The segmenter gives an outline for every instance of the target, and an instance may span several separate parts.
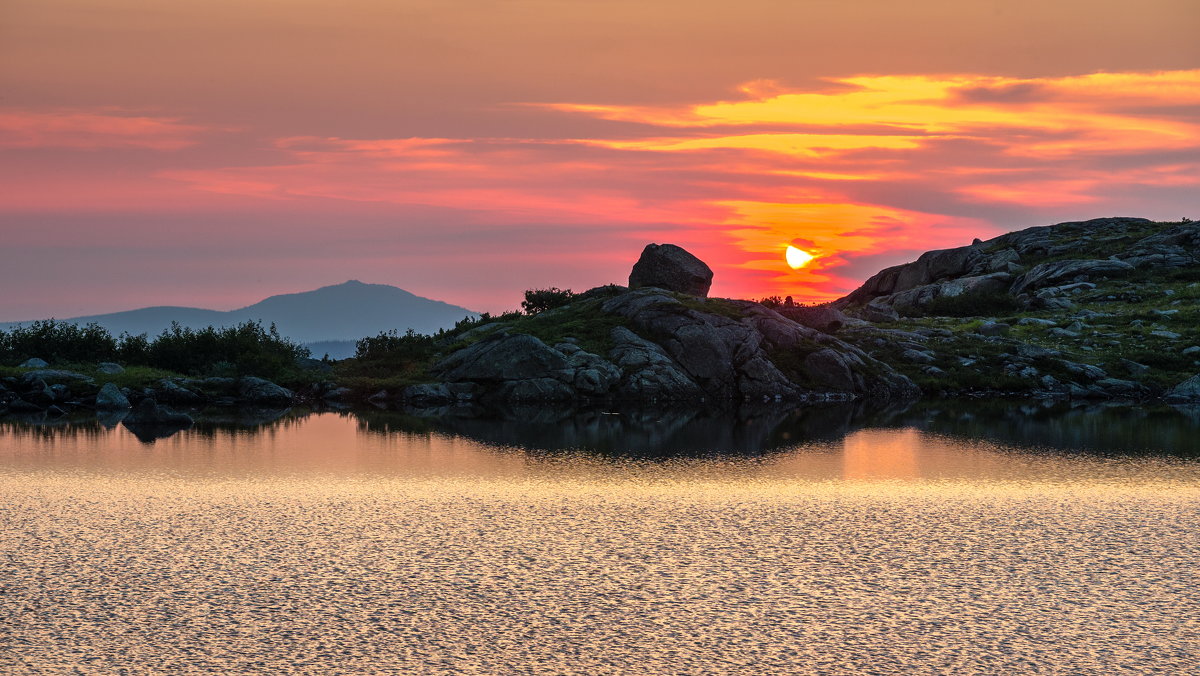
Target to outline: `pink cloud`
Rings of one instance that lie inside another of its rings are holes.
[[[197,137],[212,128],[182,122],[180,118],[140,115],[109,109],[85,111],[76,110],[40,111],[0,109],[0,148],[63,148],[81,150],[132,148],[162,151],[180,150],[198,144]]]
[[[849,292],[872,270],[861,267],[929,249],[960,245],[1017,226],[1118,213],[1174,216],[1186,198],[1164,203],[1161,194],[1193,195],[1200,175],[1200,124],[1178,113],[1178,106],[1200,103],[1200,70],[1022,79],[967,75],[843,78],[827,89],[797,90],[762,82],[745,87],[740,100],[653,107],[576,104],[524,107],[530,115],[565,114],[637,122],[636,135],[623,126],[588,138],[350,138],[303,135],[258,138],[253,161],[197,162],[207,128],[166,117],[138,117],[108,110],[1,117],[0,145],[34,152],[137,149],[180,150],[170,157],[189,159],[109,174],[48,170],[27,179],[10,170],[0,204],[12,209],[213,209],[215,204],[240,209],[247,221],[262,213],[285,223],[287,214],[326,214],[345,234],[365,230],[353,216],[361,209],[397,214],[396,239],[411,237],[425,226],[410,219],[416,209],[455,215],[439,231],[464,259],[504,257],[549,284],[574,261],[588,261],[593,270],[620,270],[646,241],[674,241],[693,250],[718,270],[714,293],[737,296],[791,295],[804,300],[825,300]],[[809,266],[793,271],[783,262],[785,246],[801,239],[818,256]],[[230,241],[247,241],[232,225],[226,229]]]

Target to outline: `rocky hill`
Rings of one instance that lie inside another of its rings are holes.
[[[536,314],[489,322],[446,340],[451,341],[427,373],[433,383],[413,386],[391,396],[412,405],[442,405],[457,401],[512,402],[548,401],[565,402],[612,399],[647,401],[792,401],[864,398],[883,399],[911,398],[919,393],[910,380],[858,348],[816,328],[806,326],[754,302],[705,297],[713,276],[708,266],[677,246],[652,244],[647,247],[631,273],[629,287],[606,286],[580,294],[565,305]]]
[[[956,395],[1005,393],[1055,397],[1140,399],[1165,395],[1180,401],[1200,395],[1200,390],[1200,274],[1200,224],[1190,222],[1162,223],[1140,218],[1107,218],[1030,228],[958,248],[928,252],[913,262],[883,270],[833,306],[847,315],[872,322],[838,333],[839,337],[908,374],[928,394]]]
[[[685,250],[669,244],[647,246],[624,286],[601,286],[578,295],[553,289],[538,291],[544,302],[497,317],[483,315],[435,335],[384,335],[362,341],[370,348],[357,358],[331,365],[315,362],[286,389],[256,378],[184,377],[159,372],[125,373],[119,364],[98,364],[79,374],[35,360],[0,370],[0,414],[60,415],[77,407],[125,411],[149,433],[184,419],[163,406],[225,406],[350,405],[364,401],[386,408],[422,409],[429,414],[449,405],[465,415],[481,409],[534,410],[545,404],[645,403],[701,407],[771,403],[858,400],[870,408],[913,399],[1006,396],[1200,403],[1200,223],[1157,223],[1138,218],[1111,218],[1026,229],[962,247],[926,253],[914,262],[881,271],[844,299],[825,306],[772,308],[752,301],[708,298],[713,271]]]

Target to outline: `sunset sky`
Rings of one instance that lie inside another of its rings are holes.
[[[678,243],[707,261],[716,271],[712,295],[827,300],[843,295],[879,268],[1021,227],[1113,215],[1200,219],[1200,4],[1194,0],[984,0],[698,0],[659,2],[644,0],[4,0],[0,13],[0,321],[97,313],[170,303],[232,310],[266,297],[355,279],[392,285],[478,310],[515,309],[525,288],[552,286],[577,289],[624,280],[647,242]],[[792,271],[783,258],[789,243],[817,255],[807,267]]]

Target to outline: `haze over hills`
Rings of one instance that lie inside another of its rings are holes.
[[[249,320],[257,320],[266,325],[274,323],[281,334],[309,346],[317,358],[327,353],[333,358],[344,358],[353,355],[355,340],[393,329],[403,332],[410,328],[420,333],[431,333],[451,327],[462,318],[478,314],[465,308],[418,296],[397,287],[352,281],[299,293],[276,295],[244,308],[228,311],[168,306],[150,307],[121,312],[69,318],[62,320],[78,324],[96,323],[115,335],[122,333],[158,335],[173,322],[192,328],[232,326]],[[0,323],[0,329],[7,329],[26,322]]]

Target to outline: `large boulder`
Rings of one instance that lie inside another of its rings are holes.
[[[619,389],[619,393],[630,398],[693,399],[701,395],[701,389],[660,346],[639,336],[625,327],[615,327],[611,332],[613,347],[608,355],[623,373]]]
[[[1200,375],[1189,378],[1168,391],[1166,398],[1168,402],[1177,403],[1183,403],[1200,402]]]
[[[804,361],[805,368],[811,378],[820,385],[840,391],[852,391],[855,386],[855,379],[849,363],[843,355],[832,349],[826,348],[809,354]]]
[[[1104,260],[1065,260],[1048,262],[1037,265],[1013,282],[1011,291],[1014,295],[1067,282],[1087,281],[1093,278],[1118,276],[1134,270],[1134,266],[1121,260],[1102,259]]]
[[[967,275],[978,267],[984,257],[978,245],[926,252],[914,262],[887,268],[872,276],[858,289],[839,301],[839,306],[852,305],[864,305],[877,297],[895,294],[928,285],[939,280]]]
[[[639,259],[634,265],[629,278],[629,288],[655,287],[689,295],[705,297],[710,289],[714,273],[705,263],[682,248],[672,244],[649,244],[644,249]]]
[[[30,358],[20,364],[18,368],[46,369],[49,365],[46,361],[39,358]]]
[[[169,379],[162,379],[154,389],[152,394],[156,400],[165,403],[188,406],[200,404],[204,400],[201,396]]]
[[[260,406],[287,406],[292,403],[294,396],[291,391],[267,380],[255,377],[244,377],[238,381],[238,394],[241,401]]]
[[[835,333],[849,323],[855,321],[839,310],[827,305],[810,307],[793,307],[776,309],[780,314],[798,323],[825,333]]]
[[[101,411],[117,411],[130,409],[131,405],[128,399],[115,384],[110,382],[105,384],[100,390],[96,397],[95,406],[96,410]]]
[[[474,344],[450,354],[435,365],[431,371],[434,376],[447,382],[492,382],[525,380],[558,376],[569,367],[565,356],[548,346],[538,338],[523,334],[509,334],[501,332],[490,335]]]
[[[923,308],[936,299],[957,297],[966,294],[1003,292],[1007,290],[1012,280],[1011,274],[1006,272],[996,272],[987,274],[957,278],[924,285],[874,299],[871,303],[886,305],[895,308]]]

